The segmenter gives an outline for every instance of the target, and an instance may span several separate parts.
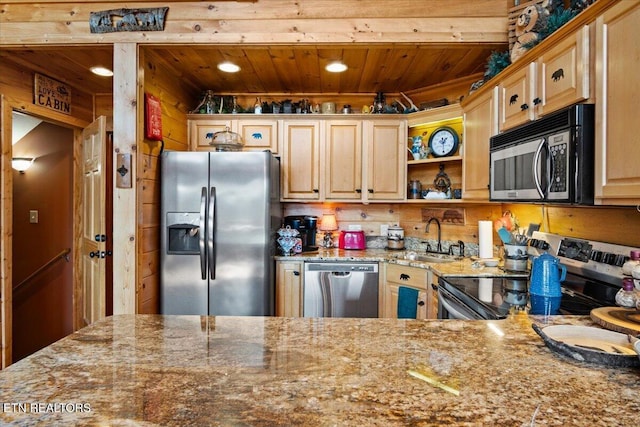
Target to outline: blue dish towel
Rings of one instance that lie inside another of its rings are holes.
[[[417,310],[418,290],[406,287],[400,286],[398,294],[397,318],[402,319],[415,319],[417,315]]]

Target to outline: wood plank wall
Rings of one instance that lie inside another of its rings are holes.
[[[370,43],[422,43],[428,41],[441,43],[476,42],[482,43],[499,40],[506,41],[505,24],[508,2],[504,0],[474,0],[474,7],[469,7],[468,1],[434,0],[425,1],[399,0],[382,4],[376,1],[344,0],[340,1],[328,0],[300,1],[294,0],[256,1],[195,1],[165,2],[160,5],[169,7],[169,16],[164,31],[118,33],[117,42],[154,43],[178,42],[183,43],[269,44]],[[37,2],[16,0],[0,4],[0,22],[3,28],[0,34],[0,44],[16,46],[49,43],[103,43],[115,40],[111,34],[93,34],[86,30],[91,11],[133,7],[126,2],[78,1]],[[156,6],[158,2],[138,1],[139,7]]]
[[[498,219],[504,211],[509,210],[518,218],[521,227],[528,227],[529,223],[540,224],[542,231],[578,238],[601,241],[640,248],[640,214],[635,207],[571,207],[536,205],[528,204],[472,203],[372,204],[366,205],[358,204],[286,203],[283,215],[315,215],[321,218],[322,214],[336,213],[339,229],[344,230],[351,224],[361,225],[366,235],[376,236],[380,235],[380,224],[398,224],[404,228],[405,235],[421,239],[434,239],[433,235],[425,233],[426,221],[432,213],[439,215],[441,210],[456,209],[464,211],[464,224],[442,223],[442,240],[453,241],[478,242],[478,221]],[[499,242],[498,234],[494,234],[494,242]]]
[[[137,231],[138,237],[137,304],[138,313],[159,313],[160,233],[160,179],[159,156],[162,148],[162,143],[145,139],[140,145],[138,169],[138,219]],[[163,61],[152,54],[142,51],[140,63],[144,65],[144,92],[153,95],[160,99],[162,111],[162,132],[165,150],[188,151],[187,124],[186,115],[191,107],[191,101],[198,96],[177,78],[171,69],[168,69]]]

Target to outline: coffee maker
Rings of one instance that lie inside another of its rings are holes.
[[[284,220],[285,226],[288,226],[299,231],[303,246],[302,251],[305,252],[310,252],[318,250],[318,246],[316,246],[317,220],[318,220],[317,216],[286,216]]]

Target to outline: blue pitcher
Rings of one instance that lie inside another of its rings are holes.
[[[561,297],[561,282],[565,280],[567,271],[565,266],[560,263],[559,259],[547,253],[544,253],[533,260],[532,271],[529,287],[529,294],[538,295],[549,297]]]

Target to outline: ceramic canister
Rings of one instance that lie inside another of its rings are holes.
[[[387,244],[389,249],[404,249],[404,231],[402,227],[396,226],[389,226],[387,234]]]
[[[321,108],[322,114],[332,114],[336,113],[336,110],[335,103],[331,102],[323,102]]]

